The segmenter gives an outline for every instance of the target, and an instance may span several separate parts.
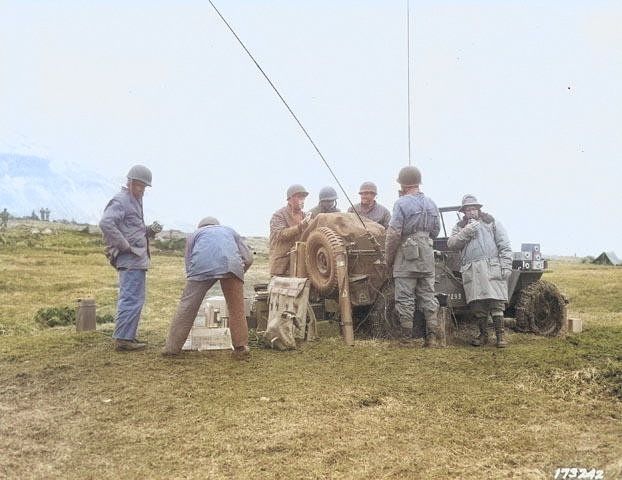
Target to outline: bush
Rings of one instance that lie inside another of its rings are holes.
[[[63,306],[61,307],[40,308],[35,315],[34,320],[37,325],[44,328],[50,328],[58,326],[76,325],[77,309],[67,306]],[[101,316],[96,315],[96,324],[114,323],[115,319],[113,315],[109,314]]]
[[[106,314],[102,316],[96,315],[96,323],[99,324],[110,323],[114,323],[115,319],[116,318],[112,315],[110,314]]]
[[[34,320],[37,325],[50,328],[53,327],[75,324],[76,320],[76,309],[68,306],[61,307],[40,308],[35,315]]]

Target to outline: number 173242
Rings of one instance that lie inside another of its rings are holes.
[[[602,470],[598,470],[594,469],[589,470],[584,468],[557,468],[555,473],[554,480],[578,479],[593,480],[604,480],[604,475]]]

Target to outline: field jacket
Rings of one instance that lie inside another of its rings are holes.
[[[388,268],[392,268],[393,277],[413,277],[434,275],[434,262],[433,239],[437,237],[440,230],[440,215],[436,204],[422,193],[414,195],[410,194],[402,196],[395,202],[393,212],[386,237],[385,256]]]
[[[296,214],[289,206],[285,206],[274,213],[271,219],[270,224],[269,255],[270,271],[271,275],[287,275],[289,268],[289,252],[295,244],[300,238],[305,226],[300,224],[304,218],[304,212]]]
[[[102,217],[99,223],[106,246],[110,248],[116,248],[119,252],[115,265],[117,269],[124,269],[147,270],[150,265],[150,257],[146,226],[144,222],[142,203],[133,196],[127,188],[123,187],[121,191],[112,198],[106,206]]]
[[[321,205],[318,204],[310,210],[311,216],[311,218],[315,218],[318,214],[323,213],[340,213],[340,210],[335,206],[330,207],[327,209],[323,209]]]
[[[198,229],[189,236],[186,243],[185,258],[185,266],[188,280],[198,281],[202,280],[222,278],[231,273],[243,281],[245,273],[253,262],[253,255],[249,248],[243,241],[238,233],[230,227],[222,225],[209,225]]]
[[[467,302],[469,303],[475,300],[493,299],[508,302],[508,290],[507,279],[503,279],[503,271],[511,271],[512,265],[512,251],[509,238],[503,226],[490,215],[482,213],[480,219],[480,227],[472,238],[467,238],[464,230],[468,223],[463,219],[453,227],[451,235],[448,240],[448,248],[461,251],[461,270],[464,289]]]
[[[348,212],[354,213],[357,212],[363,217],[367,218],[380,224],[386,229],[388,226],[391,219],[391,214],[389,210],[385,207],[381,205],[374,201],[373,206],[368,209],[363,209],[361,203],[357,203],[356,205],[349,207]]]

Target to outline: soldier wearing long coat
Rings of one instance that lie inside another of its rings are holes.
[[[487,326],[488,316],[492,316],[497,336],[497,347],[506,347],[507,341],[504,337],[503,313],[508,299],[508,286],[507,281],[511,273],[512,265],[512,251],[509,237],[504,228],[493,216],[481,211],[482,206],[473,195],[464,195],[460,211],[464,212],[464,217],[454,226],[448,241],[448,247],[453,250],[459,250],[461,254],[461,271],[466,300],[477,321],[480,334],[472,343],[476,347],[488,342]]]

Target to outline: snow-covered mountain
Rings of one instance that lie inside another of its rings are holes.
[[[42,208],[50,210],[49,219],[75,221],[79,223],[97,224],[105,206],[110,198],[119,190],[119,186],[110,179],[76,165],[56,165],[47,159],[10,153],[0,153],[0,210],[6,207],[10,214],[17,217],[30,216],[33,210],[38,217]]]

